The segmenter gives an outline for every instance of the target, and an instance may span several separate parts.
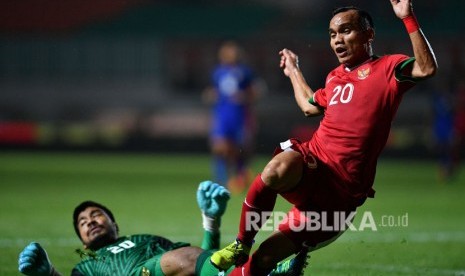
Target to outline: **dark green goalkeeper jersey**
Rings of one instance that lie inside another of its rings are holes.
[[[156,271],[155,267],[159,264],[159,260],[164,253],[180,247],[190,246],[188,243],[174,243],[169,240],[159,236],[149,235],[133,235],[120,238],[114,243],[89,254],[82,258],[81,262],[76,265],[71,274],[75,276],[82,275],[92,275],[96,276],[105,275],[123,276],[134,275],[145,275],[156,276]]]

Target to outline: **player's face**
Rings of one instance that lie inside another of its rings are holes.
[[[371,49],[370,42],[373,38],[374,34],[373,30],[363,30],[359,23],[358,13],[352,9],[348,11],[342,12],[337,14],[331,19],[329,28],[330,42],[331,48],[332,48],[340,63],[345,65],[348,67],[353,67],[363,62],[369,58],[371,54]]]
[[[85,247],[94,250],[110,244],[115,241],[118,237],[118,229],[116,223],[112,221],[108,215],[104,211],[97,207],[88,207],[83,211],[79,214],[77,222],[80,236],[83,243]]]
[[[234,64],[238,61],[239,51],[238,47],[236,45],[232,44],[227,44],[223,46],[222,46],[220,50],[219,51],[219,59],[221,63],[226,64]]]

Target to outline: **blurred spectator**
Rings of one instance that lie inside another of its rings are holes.
[[[255,77],[250,67],[242,61],[242,49],[235,41],[226,41],[220,47],[218,53],[218,63],[211,74],[211,85],[204,90],[203,97],[205,102],[212,104],[212,118],[210,136],[210,145],[213,156],[213,175],[216,182],[228,187],[234,194],[245,190],[248,179],[249,171],[248,167],[252,152],[253,140],[255,135],[256,121],[253,107],[258,94],[255,81]]]
[[[439,164],[439,168],[438,177],[441,182],[446,182],[450,180],[455,170],[454,153],[454,115],[455,115],[453,103],[453,94],[447,89],[434,90],[432,102],[433,112],[433,132],[436,152]]]
[[[460,164],[461,156],[464,152],[465,144],[465,80],[460,79],[457,84],[455,88],[455,107],[456,113],[455,111],[454,126],[455,133],[454,146],[454,154],[455,152],[454,162],[457,168],[458,168]]]

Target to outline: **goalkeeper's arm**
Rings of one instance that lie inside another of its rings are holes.
[[[41,247],[40,243],[32,242],[24,248],[22,252],[19,254],[18,265],[18,270],[25,275],[32,276],[62,276],[52,265],[45,250]]]
[[[227,202],[230,198],[230,192],[224,187],[211,181],[205,181],[201,182],[197,191],[197,201],[202,213],[203,227],[205,231],[201,247],[202,249],[207,250],[218,249],[220,244],[220,232],[221,218],[225,211],[226,210]]]

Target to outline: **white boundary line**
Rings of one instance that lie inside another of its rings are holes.
[[[334,242],[338,243],[385,243],[406,242],[408,243],[453,242],[465,243],[465,232],[460,232],[408,232],[404,233],[400,232],[364,232],[344,233],[339,239]],[[25,246],[31,242],[36,241],[46,246],[55,245],[53,246],[63,247],[76,246],[80,248],[81,244],[77,237],[67,238],[43,238],[28,239],[24,238],[6,238],[0,239],[0,248],[6,248],[21,247]],[[197,237],[177,235],[166,237],[172,240],[179,241],[201,241],[201,236]],[[224,235],[222,239],[225,241],[230,240],[234,240],[236,236],[230,235]]]
[[[340,239],[336,242],[345,242],[349,243],[354,242],[366,242],[381,243],[404,242],[420,243],[439,242],[465,242],[465,232],[458,231],[454,232],[398,232],[393,231],[389,232],[348,232],[342,235]]]
[[[465,276],[465,270],[446,269],[434,268],[423,268],[403,266],[380,264],[357,265],[346,263],[333,263],[330,265],[320,265],[320,267],[327,270],[342,271],[346,272],[351,269],[364,270],[368,270],[372,272],[388,273],[395,275],[433,275],[437,276],[444,275]]]

